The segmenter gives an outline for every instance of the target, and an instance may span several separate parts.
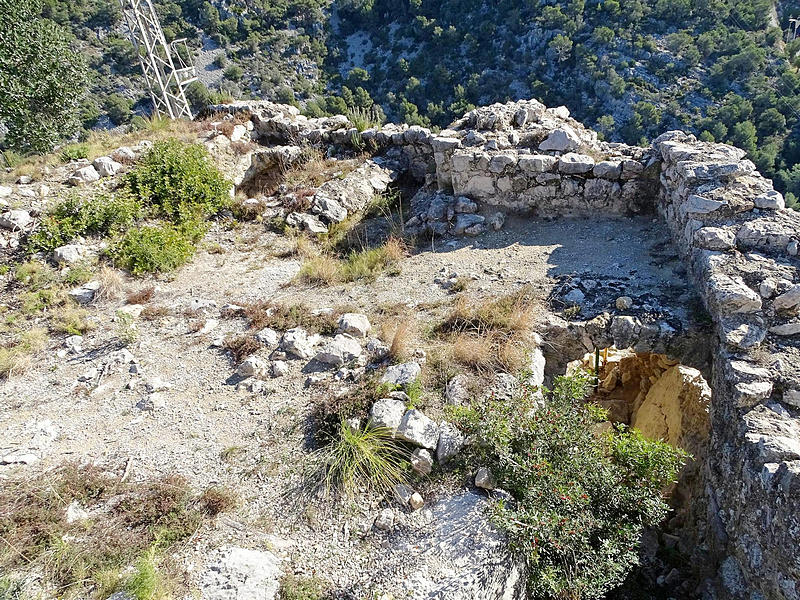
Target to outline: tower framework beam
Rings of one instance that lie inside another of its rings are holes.
[[[151,97],[156,115],[172,118],[193,118],[185,92],[186,86],[197,79],[195,68],[186,62],[181,54],[181,49],[188,55],[186,40],[182,39],[167,43],[156,12],[150,0],[119,0],[132,41],[137,50],[143,75]]]

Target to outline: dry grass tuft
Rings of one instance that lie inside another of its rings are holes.
[[[518,372],[525,367],[530,330],[534,317],[535,303],[529,287],[525,286],[516,292],[499,298],[480,302],[472,302],[462,295],[458,297],[449,315],[434,330],[435,335],[448,341],[451,346],[448,359],[482,374],[500,370],[512,373]]]
[[[453,309],[444,322],[437,327],[437,331],[441,333],[450,332],[470,332],[482,335],[491,332],[495,332],[508,335],[529,330],[534,318],[535,303],[529,286],[525,286],[519,290],[499,298],[476,303],[470,301],[463,295],[457,297]]]
[[[384,272],[391,274],[397,272],[397,265],[407,254],[407,249],[404,243],[399,238],[391,237],[381,246],[374,248],[350,252],[344,259],[325,254],[318,254],[308,259],[303,265],[298,275],[299,280],[310,283],[331,285],[329,284],[361,281],[373,281]]]
[[[224,340],[224,348],[232,353],[235,363],[238,363],[255,353],[262,348],[260,342],[252,335],[245,334],[228,337]]]
[[[206,489],[199,498],[199,504],[205,513],[211,516],[215,516],[221,513],[233,510],[238,504],[238,495],[232,490],[228,488],[220,486],[216,486]]]
[[[48,596],[61,597],[64,590],[69,590],[71,598],[104,598],[123,586],[139,598],[138,591],[146,592],[142,598],[152,598],[156,583],[166,583],[167,575],[164,571],[160,551],[167,555],[176,544],[189,538],[212,516],[233,506],[225,492],[210,490],[198,497],[184,479],[173,475],[137,482],[123,482],[120,477],[99,466],[80,466],[76,463],[67,463],[38,476],[6,480],[0,490],[0,537],[5,542],[0,549],[0,573],[20,573],[21,579],[35,572]],[[67,523],[65,510],[74,500],[91,513],[90,520]],[[121,577],[127,567],[135,567],[129,576]],[[184,579],[183,574],[176,574],[172,585]]]
[[[104,266],[100,271],[97,278],[100,282],[100,286],[95,295],[95,301],[114,300],[121,296],[123,288],[123,279],[121,273],[117,270],[108,266]]]
[[[332,335],[337,330],[339,317],[344,313],[354,311],[352,306],[339,306],[331,311],[317,312],[301,303],[291,305],[265,301],[248,303],[244,305],[244,316],[249,320],[251,329],[260,330],[268,327],[279,331],[283,331],[297,327],[303,327],[311,332]]]
[[[145,320],[154,321],[167,316],[171,313],[168,307],[160,305],[149,305],[144,307],[140,316]]]
[[[402,321],[395,326],[394,331],[390,338],[386,337],[388,342],[390,339],[389,348],[389,355],[392,360],[398,362],[403,362],[411,358],[413,350],[413,331],[409,321]]]
[[[151,301],[155,293],[155,286],[149,286],[141,289],[129,291],[126,296],[126,302],[129,304],[140,305],[145,304]]]
[[[0,347],[0,381],[22,373],[31,365],[33,356],[45,349],[49,338],[45,329],[41,328],[34,328],[20,333],[14,340]]]
[[[54,311],[51,321],[51,327],[54,332],[72,335],[82,335],[94,328],[94,324],[88,320],[89,313],[84,309],[72,306],[65,306]]]

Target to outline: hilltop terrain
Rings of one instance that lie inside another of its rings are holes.
[[[611,140],[639,144],[670,128],[688,129],[706,139],[730,143],[746,150],[761,172],[773,179],[791,206],[800,193],[800,135],[797,130],[800,107],[800,78],[796,72],[800,41],[784,42],[789,17],[798,16],[796,6],[771,0],[677,1],[610,0],[601,2],[482,2],[466,0],[447,2],[329,2],[325,0],[280,3],[172,1],[157,0],[166,38],[188,37],[202,82],[192,87],[191,97],[198,109],[214,99],[262,98],[297,104],[310,116],[368,110],[397,122],[441,127],[475,106],[536,96],[551,105],[565,104],[575,116]],[[117,0],[67,2],[48,0],[43,14],[74,30],[96,74],[84,111],[85,126],[126,124],[148,105],[133,47],[124,35]]]

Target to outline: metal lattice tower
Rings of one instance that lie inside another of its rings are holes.
[[[181,52],[189,56],[186,40],[182,39],[167,43],[155,10],[150,0],[119,0],[130,32],[130,36],[137,50],[142,71],[152,99],[156,115],[172,118],[193,118],[185,93],[186,86],[197,79],[195,67],[186,63]]]

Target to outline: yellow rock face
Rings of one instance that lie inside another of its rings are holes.
[[[651,387],[641,405],[632,416],[632,426],[638,429],[647,437],[661,440],[682,448],[693,454],[700,452],[705,448],[710,428],[709,410],[711,398],[711,390],[698,370],[678,364],[665,371]]]

